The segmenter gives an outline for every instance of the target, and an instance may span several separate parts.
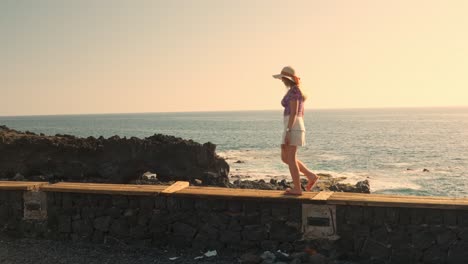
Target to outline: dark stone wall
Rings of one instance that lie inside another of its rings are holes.
[[[190,248],[201,250],[219,250],[242,251],[246,249],[271,250],[281,249],[287,251],[291,251],[301,246],[301,223],[302,208],[300,203],[268,202],[258,202],[234,200],[210,199],[197,199],[166,196],[144,196],[104,195],[61,193],[48,193],[48,233],[43,236],[54,239],[69,239],[73,240],[100,243],[121,243],[163,247]]]
[[[23,220],[23,191],[0,191],[0,233],[16,236],[98,243],[119,244],[201,250],[217,250],[221,252],[243,252],[247,250],[297,252],[311,245],[319,252],[334,259],[352,260],[361,263],[467,263],[468,255],[468,210],[402,208],[359,206],[337,206],[336,212],[337,231],[340,239],[334,242],[325,240],[307,241],[302,240],[302,204],[297,201],[265,201],[230,199],[192,198],[172,196],[136,196],[47,192],[47,219],[39,220]]]
[[[23,215],[23,191],[0,191],[0,232],[15,235],[20,228]]]
[[[403,208],[368,207],[352,206],[337,206],[337,223],[338,233],[341,238],[338,242],[337,246],[342,252],[344,258],[358,260],[367,260],[372,263],[468,263],[468,212],[463,210],[455,210]]]

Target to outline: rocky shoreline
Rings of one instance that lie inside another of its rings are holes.
[[[193,141],[166,135],[157,134],[143,139],[114,136],[107,139],[103,137],[96,138],[92,137],[82,138],[70,135],[60,135],[50,136],[28,132],[22,132],[11,129],[5,126],[0,126],[0,180],[33,181],[41,181],[56,182],[63,181],[109,183],[152,184],[169,185],[178,180],[189,181],[192,186],[215,186],[231,188],[274,190],[284,190],[292,185],[292,181],[262,180],[240,180],[238,175],[229,175],[229,166],[227,162],[216,154],[216,145],[209,142],[202,144]],[[319,174],[320,178],[315,190],[327,190],[341,192],[355,192],[370,193],[369,181],[365,180],[354,185],[339,183],[345,178],[336,178],[329,174]],[[303,178],[302,185],[307,184]]]

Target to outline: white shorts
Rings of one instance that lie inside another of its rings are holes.
[[[300,146],[304,146],[306,145],[305,138],[305,129],[303,117],[301,117],[297,116],[295,121],[290,132],[289,145]],[[282,136],[282,143],[280,144],[285,144],[286,129],[288,125],[289,120],[289,116],[284,116],[284,128]]]

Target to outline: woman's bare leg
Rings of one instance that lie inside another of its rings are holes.
[[[296,158],[297,146],[291,146],[289,145],[285,147],[285,149],[287,154],[286,155],[287,160],[294,186],[291,190],[287,191],[287,193],[292,194],[298,194],[296,195],[302,194],[301,184],[300,183],[299,168],[298,163]]]
[[[300,171],[307,177],[309,181],[313,180],[318,177],[318,176],[307,168],[304,163],[299,160],[297,160],[298,166]]]
[[[318,176],[307,168],[303,162],[297,159],[297,163],[299,168],[299,171],[303,173],[308,179],[309,181],[313,180],[318,177]],[[287,146],[283,145],[281,147],[281,157],[282,161],[286,164],[288,164],[287,154],[286,147]]]

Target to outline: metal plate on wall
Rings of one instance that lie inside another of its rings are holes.
[[[325,205],[303,204],[302,207],[302,223],[303,239],[316,239],[323,238],[332,240],[336,240],[339,238],[336,232],[336,206],[332,205]]]

